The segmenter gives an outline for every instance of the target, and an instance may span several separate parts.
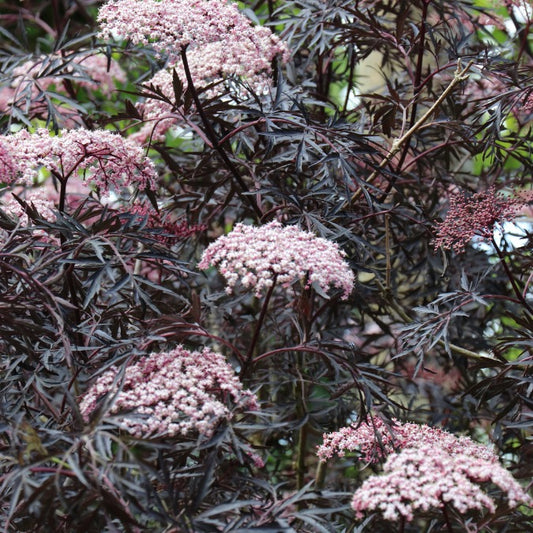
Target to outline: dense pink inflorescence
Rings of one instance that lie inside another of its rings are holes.
[[[153,163],[144,153],[143,149],[132,141],[112,132],[104,130],[91,131],[83,129],[61,131],[59,136],[51,136],[47,129],[40,129],[33,133],[23,130],[15,134],[0,137],[0,143],[7,145],[9,152],[17,154],[19,175],[15,177],[22,182],[30,182],[35,179],[40,168],[45,168],[59,179],[66,180],[72,176],[81,174],[85,182],[103,193],[124,187],[147,188],[154,189],[156,184],[156,171]],[[17,181],[13,178],[10,183]]]
[[[240,408],[257,409],[256,397],[250,392],[242,389],[242,385],[222,355],[208,350],[191,352],[179,346],[172,351],[152,354],[126,367],[122,375],[120,368],[112,368],[101,375],[83,397],[80,404],[80,410],[86,421],[105,395],[108,402],[107,414],[122,414],[120,426],[137,437],[188,435],[195,432],[207,436],[211,435],[220,421],[231,418],[231,412],[227,405],[229,399]]]
[[[382,475],[370,476],[354,494],[352,505],[359,519],[364,511],[380,511],[385,519],[393,521],[402,517],[411,522],[416,511],[425,512],[431,509],[439,509],[449,504],[462,513],[473,510],[494,512],[496,505],[493,499],[483,491],[479,484],[489,483],[498,487],[507,497],[507,503],[511,508],[521,503],[531,503],[531,499],[506,469],[501,466],[496,455],[488,447],[473,441],[467,437],[458,437],[445,431],[425,425],[393,421],[391,425],[386,425],[381,419],[375,418],[369,423],[353,424],[336,432],[324,435],[324,440],[317,453],[321,460],[327,460],[334,455],[343,456],[346,451],[358,451],[362,460],[373,462],[385,460]]]
[[[487,191],[476,193],[470,196],[462,194],[455,195],[450,198],[448,212],[444,221],[437,224],[437,236],[434,242],[435,249],[442,247],[446,249],[452,249],[458,253],[462,252],[473,237],[478,236],[484,239],[491,239],[496,224],[501,223],[514,217],[524,205],[524,198],[507,198],[497,192],[491,187]]]
[[[403,448],[399,453],[390,455],[383,466],[384,474],[369,477],[354,494],[352,504],[358,518],[363,518],[363,511],[380,511],[385,519],[395,521],[402,517],[409,521],[413,520],[415,513],[442,508],[446,505],[452,505],[460,514],[471,510],[495,512],[496,506],[494,501],[478,484],[491,483],[497,486],[506,495],[508,507],[514,507],[520,503],[528,503],[530,499],[510,473],[497,463],[471,455],[468,448],[451,453],[444,448],[434,445],[424,444],[419,446]]]
[[[358,451],[362,460],[370,462],[378,461],[398,450],[409,446],[430,445],[435,445],[445,449],[451,453],[468,450],[468,454],[490,461],[496,462],[497,458],[490,449],[483,445],[476,443],[467,437],[458,437],[438,428],[412,423],[401,423],[395,420],[391,425],[387,425],[379,418],[373,418],[371,422],[354,423],[350,426],[342,428],[338,431],[323,435],[323,445],[318,447],[317,454],[323,461],[336,455],[342,458],[346,451]]]
[[[47,191],[42,188],[36,189],[29,189],[19,192],[21,199],[36,210],[43,219],[53,222],[56,220],[55,207],[54,201],[50,197]],[[17,199],[10,194],[1,197],[0,207],[3,211],[18,218],[23,226],[29,225],[29,219],[24,207]]]
[[[258,54],[269,46],[276,46],[285,54],[287,48],[267,29],[257,30],[239,10],[237,4],[219,0],[110,0],[99,9],[98,22],[101,28],[100,36],[106,39],[120,37],[127,38],[134,44],[149,45],[161,53],[165,52],[172,61],[177,59],[182,49],[192,45],[203,45],[216,42],[227,43],[230,51],[234,49],[236,43],[252,43],[256,45]],[[243,58],[243,66],[250,62],[262,62],[264,59],[247,54]]]
[[[169,60],[168,68],[157,73],[146,85],[158,88],[173,102],[174,96],[171,70],[175,69],[183,85],[188,86],[180,52],[186,49],[187,61],[195,88],[200,89],[213,83],[210,96],[224,91],[228,88],[220,82],[231,77],[242,79],[257,93],[264,92],[270,83],[269,77],[273,60],[278,57],[287,62],[289,54],[287,46],[268,28],[255,25],[240,12],[236,4],[220,0],[114,0],[101,7],[98,20],[101,27],[101,36],[105,38],[125,36],[135,44],[150,45],[160,53],[166,53]],[[140,140],[162,140],[166,131],[181,120],[179,109],[157,98],[147,98],[141,107],[146,125],[134,136]]]
[[[19,169],[18,164],[8,144],[0,137],[0,183],[9,184],[16,180],[19,174]]]
[[[296,226],[282,226],[277,220],[260,227],[249,226],[239,223],[228,235],[220,237],[205,250],[199,264],[199,269],[206,269],[210,266],[216,266],[227,281],[229,294],[238,281],[243,287],[253,290],[258,297],[276,282],[287,288],[296,280],[307,279],[308,286],[315,283],[325,292],[332,286],[343,291],[342,298],[346,299],[353,289],[354,275],[337,244],[316,236],[312,233],[303,231]]]

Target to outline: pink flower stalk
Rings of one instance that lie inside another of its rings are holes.
[[[471,196],[467,196],[463,194],[455,195],[450,198],[449,209],[445,220],[437,225],[437,236],[434,242],[435,250],[442,246],[446,249],[452,249],[458,253],[464,252],[466,246],[476,235],[484,239],[491,239],[496,224],[501,223],[514,217],[524,205],[525,201],[520,198],[508,198],[496,193],[492,186],[487,191],[476,193]]]
[[[156,183],[156,171],[153,163],[144,153],[143,149],[132,141],[112,132],[104,130],[91,131],[83,129],[61,131],[59,136],[51,136],[47,129],[39,129],[33,134],[24,129],[14,135],[0,136],[0,143],[7,145],[10,152],[17,154],[21,182],[30,182],[36,178],[40,168],[45,168],[60,180],[64,181],[75,175],[81,174],[85,182],[104,194],[112,188],[133,187],[141,189],[149,188],[154,190]]]
[[[494,501],[477,485],[490,483],[498,487],[506,495],[510,508],[522,503],[531,504],[531,499],[506,469],[501,466],[497,457],[491,449],[464,436],[459,437],[437,428],[411,423],[401,423],[395,420],[388,427],[380,418],[374,418],[371,423],[353,424],[336,432],[324,435],[324,441],[316,453],[323,462],[335,455],[342,457],[346,451],[358,451],[361,459],[369,462],[384,461],[383,474],[369,477],[354,494],[352,505],[359,519],[364,511],[380,511],[387,520],[397,520],[402,517],[411,522],[416,511],[425,512],[435,508],[440,509],[449,504],[462,513],[472,509],[480,511],[486,509],[492,513],[496,508]]]
[[[343,258],[345,254],[339,248],[337,244],[315,236],[313,233],[300,230],[297,226],[282,226],[277,220],[260,227],[248,226],[241,223],[236,224],[233,230],[228,235],[220,237],[205,250],[198,267],[205,270],[210,266],[216,266],[228,283],[227,292],[231,293],[234,286],[240,282],[244,288],[254,290],[256,296],[260,297],[264,290],[271,287],[278,281],[284,288],[288,288],[296,280],[307,279],[307,288],[315,283],[324,291],[328,291],[331,286],[343,290],[342,299],[347,299],[353,288],[354,280],[353,272]]]
[[[441,509],[448,505],[453,506],[459,513],[463,514],[470,510],[496,512],[496,503],[478,484],[491,484],[497,486],[506,497],[508,506],[515,507],[521,503],[531,503],[531,499],[506,469],[499,464],[470,454],[469,449],[457,450],[453,453],[437,445],[424,444],[414,447],[408,447],[395,454],[390,455],[385,462],[382,475],[374,475],[365,480],[360,488],[353,494],[352,506],[358,519],[363,517],[363,511],[379,511],[387,521],[396,521],[401,517],[411,522],[416,512],[424,513],[434,509]]]
[[[267,43],[274,47],[278,46],[286,54],[286,47],[267,29],[257,30],[239,10],[237,4],[219,0],[111,0],[100,8],[97,20],[101,28],[100,36],[105,39],[120,37],[128,38],[133,44],[150,45],[160,53],[166,52],[172,62],[176,60],[182,50],[192,44],[203,45],[220,41],[228,46],[228,50],[232,50],[235,43],[254,43],[257,47],[257,56],[261,53]],[[253,58],[248,55],[243,57],[243,65],[247,65],[247,61],[262,62],[261,58]]]
[[[125,368],[123,374],[119,368],[112,368],[100,376],[83,397],[80,403],[80,410],[85,420],[89,421],[90,414],[99,406],[102,400],[109,401],[105,414],[121,414],[120,426],[139,439],[157,436],[172,437],[178,435],[186,436],[196,432],[209,437],[220,421],[230,419],[232,415],[227,405],[230,398],[239,408],[258,409],[256,397],[249,391],[243,389],[232,368],[221,355],[206,348],[201,352],[191,352],[179,346],[170,352],[154,353]]]

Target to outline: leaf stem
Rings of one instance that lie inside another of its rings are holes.
[[[415,133],[419,130],[442,103],[454,88],[468,77],[468,73],[474,61],[469,62],[466,67],[462,68],[460,59],[457,64],[457,68],[453,79],[437,100],[433,104],[408,131],[398,138],[393,141],[390,151],[382,160],[366,181],[367,184],[372,184],[379,174],[381,169],[385,167],[400,150],[403,144]],[[355,191],[350,200],[345,203],[344,207],[354,202],[362,193],[362,187]]]
[[[216,133],[204,110],[195,87],[190,70],[186,53],[186,47],[181,48],[181,56],[189,90],[194,101],[198,112],[204,125],[206,134],[213,146],[220,156],[225,165],[230,171],[241,190],[239,193],[250,206],[256,215],[258,220],[261,220],[263,213],[254,199],[248,194],[241,194],[250,192],[248,187],[243,180],[234,164],[229,158],[218,138]]]
[[[533,314],[533,308],[529,305],[522,292],[519,288],[517,282],[515,278],[511,272],[507,263],[505,256],[493,237],[492,236],[491,241],[493,246],[496,251],[502,265],[505,271],[506,275],[510,282],[512,287],[513,291],[520,302],[529,312]]]
[[[317,490],[321,490],[323,488],[324,484],[327,467],[327,462],[325,461],[320,460],[317,467],[315,478],[315,485],[317,489]]]
[[[245,378],[249,371],[253,358],[254,351],[258,342],[260,333],[268,308],[269,303],[273,293],[276,283],[277,276],[274,274],[273,282],[268,291],[262,306],[255,328],[251,343],[247,352],[241,374],[241,378]]]

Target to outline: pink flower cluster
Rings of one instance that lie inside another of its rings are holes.
[[[238,408],[258,409],[257,400],[251,392],[243,389],[232,368],[221,355],[206,348],[201,352],[191,352],[179,346],[172,351],[152,354],[125,368],[123,372],[118,368],[112,368],[100,376],[83,397],[80,404],[80,410],[86,421],[102,401],[109,401],[106,414],[118,414],[122,416],[120,423],[121,427],[137,437],[165,436],[188,435],[195,432],[207,436],[211,435],[220,421],[231,418],[231,412],[227,405],[231,399]]]
[[[515,507],[521,503],[531,503],[530,498],[513,478],[510,473],[497,463],[479,458],[468,453],[468,449],[451,453],[437,445],[425,445],[410,447],[388,457],[383,467],[384,474],[369,477],[354,494],[352,504],[358,518],[362,518],[364,511],[379,511],[387,521],[396,521],[402,516],[408,521],[413,520],[415,513],[422,513],[452,505],[459,513],[463,514],[470,510],[496,512],[496,502],[478,485],[490,483],[498,487],[506,495],[508,507]]]
[[[15,179],[19,172],[19,168],[16,160],[7,142],[5,142],[0,136],[0,183],[11,183]]]
[[[229,3],[223,0],[112,0],[100,7],[97,21],[101,28],[100,36],[105,39],[121,37],[128,38],[133,44],[150,45],[160,53],[167,52],[171,61],[176,60],[182,50],[192,44],[200,46],[217,42],[227,46],[229,57],[236,52],[235,43],[249,43],[256,46],[256,57],[249,51],[243,58],[242,64],[246,67],[247,61],[262,63],[264,59],[259,55],[270,48],[278,48],[286,54],[286,47],[267,29],[257,28],[240,12],[236,3]]]
[[[17,155],[17,172],[3,177],[4,183],[8,184],[20,181],[28,183],[35,179],[40,168],[45,168],[57,178],[64,181],[75,175],[81,174],[86,183],[96,188],[102,193],[106,193],[112,188],[118,189],[131,186],[141,189],[149,188],[154,190],[156,183],[156,173],[154,164],[144,153],[143,149],[134,142],[108,130],[97,130],[93,131],[82,129],[60,131],[60,136],[51,136],[47,129],[40,129],[33,133],[23,130],[13,135],[0,136],[0,146],[6,146],[9,153]]]
[[[44,189],[41,188],[37,189],[27,189],[21,192],[22,199],[30,206],[34,207],[42,218],[51,222],[56,221],[56,215],[54,211],[55,206],[53,201]],[[19,219],[21,225],[26,226],[30,223],[24,208],[11,194],[6,197],[2,197],[0,207],[6,214],[13,215]]]
[[[497,461],[497,458],[490,449],[483,445],[476,443],[467,437],[458,437],[438,428],[412,423],[401,423],[395,420],[392,425],[388,426],[379,418],[373,418],[371,422],[354,423],[335,432],[323,435],[323,444],[317,448],[317,454],[321,460],[326,460],[336,455],[342,458],[346,451],[358,451],[362,461],[373,462],[379,461],[396,451],[406,447],[422,445],[437,445],[452,453],[456,453],[467,450],[469,454],[491,461]]]
[[[245,288],[254,290],[256,296],[260,297],[264,290],[271,287],[278,281],[284,288],[288,288],[295,280],[307,280],[308,287],[315,283],[324,291],[328,291],[331,285],[343,291],[342,298],[346,299],[352,291],[354,282],[354,274],[343,258],[345,254],[340,250],[337,244],[316,236],[312,233],[300,230],[297,226],[282,226],[277,220],[260,227],[248,226],[241,223],[236,224],[233,230],[228,235],[220,237],[205,250],[198,267],[205,270],[210,266],[216,266],[227,281],[229,294],[238,281]]]
[[[458,437],[440,429],[422,425],[394,421],[389,427],[380,419],[374,418],[371,423],[353,424],[336,432],[324,435],[324,440],[317,453],[321,460],[327,460],[334,455],[343,456],[346,451],[359,451],[362,460],[372,462],[385,460],[383,474],[370,476],[354,494],[352,505],[359,519],[363,516],[363,511],[379,511],[386,520],[394,521],[402,517],[408,521],[412,520],[416,512],[426,512],[432,509],[441,509],[446,505],[451,505],[461,513],[472,510],[495,512],[496,503],[478,484],[491,484],[499,488],[506,496],[508,505],[513,508],[520,503],[531,504],[532,500],[506,469],[502,467],[493,451],[467,437]]]
[[[514,217],[525,204],[525,199],[515,197],[507,198],[497,193],[492,186],[487,191],[476,193],[470,196],[462,194],[455,195],[450,198],[448,212],[445,220],[437,225],[437,236],[434,242],[435,250],[442,246],[446,249],[452,249],[458,253],[463,252],[466,246],[475,235],[485,239],[491,239],[496,224],[501,223]]]
[[[227,87],[220,83],[230,77],[238,77],[244,80],[258,93],[263,92],[268,88],[272,62],[278,56],[287,62],[289,54],[287,46],[268,28],[254,25],[239,10],[237,4],[219,0],[112,0],[101,7],[98,18],[101,28],[101,36],[107,38],[126,37],[135,44],[150,45],[160,53],[166,53],[168,57],[168,68],[159,72],[145,84],[160,89],[164,95],[172,101],[174,97],[172,78],[174,68],[186,89],[187,81],[180,52],[186,48],[187,60],[195,87],[200,88],[213,84],[211,95],[223,92]],[[156,98],[148,98],[141,108],[146,125],[135,135],[140,141],[151,137],[156,140],[162,140],[166,131],[181,120],[179,113],[173,106]]]

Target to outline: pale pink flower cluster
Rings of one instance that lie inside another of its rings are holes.
[[[506,469],[496,462],[486,460],[471,454],[468,448],[451,452],[441,447],[436,443],[404,448],[399,453],[390,455],[383,466],[383,474],[369,477],[354,494],[352,504],[358,518],[362,518],[364,511],[379,511],[387,521],[397,521],[401,516],[408,521],[412,521],[416,512],[422,513],[452,505],[459,513],[463,514],[470,510],[496,512],[496,503],[482,488],[479,484],[491,484],[497,486],[506,497],[508,507],[515,507],[521,503],[531,503],[531,499]]]
[[[255,40],[230,38],[194,47],[187,49],[187,60],[195,89],[200,89],[212,85],[208,93],[209,97],[220,95],[229,87],[222,82],[231,77],[237,77],[245,81],[256,94],[263,94],[270,86],[270,77],[272,61],[278,55],[287,60],[287,49],[266,27],[254,26]],[[139,139],[145,139],[151,135],[153,140],[162,140],[167,129],[183,121],[178,111],[172,105],[157,98],[147,98],[145,102],[139,106],[147,123],[136,135]],[[177,58],[169,67],[158,72],[144,86],[153,86],[172,102],[174,101],[173,70],[175,70],[186,91],[188,84],[181,58]],[[230,90],[231,95],[239,96],[243,91],[231,85]]]
[[[46,191],[41,188],[35,189],[27,189],[20,193],[21,199],[25,201],[28,205],[36,209],[36,210],[43,219],[52,222],[56,221],[56,215],[54,211],[55,207],[54,202],[49,196]],[[13,215],[19,219],[21,225],[26,226],[29,224],[29,219],[23,206],[10,194],[1,198],[0,208],[9,215]]]
[[[247,61],[262,62],[263,58],[253,57],[246,45],[252,43],[256,46],[257,56],[271,48],[278,48],[286,54],[286,48],[270,30],[257,28],[240,12],[236,3],[229,3],[223,0],[112,0],[100,7],[97,21],[101,28],[100,36],[105,39],[121,37],[127,38],[134,44],[149,45],[161,53],[165,52],[171,61],[176,60],[182,50],[192,44],[199,46],[217,42],[227,45],[231,55],[236,52],[235,43],[244,43],[246,54],[243,58],[243,66]]]
[[[370,422],[355,423],[336,432],[324,435],[324,440],[317,452],[321,460],[327,460],[334,455],[343,456],[348,451],[358,451],[361,459],[369,462],[384,461],[383,474],[370,476],[354,494],[352,506],[360,519],[363,511],[380,511],[385,519],[393,521],[402,517],[409,521],[413,519],[415,511],[425,512],[431,509],[440,509],[449,504],[462,513],[471,509],[481,511],[485,509],[493,513],[497,507],[494,501],[478,484],[491,484],[496,486],[506,495],[508,506],[513,507],[521,503],[531,504],[531,499],[506,469],[502,467],[493,451],[487,447],[463,436],[458,437],[440,429],[412,423],[401,423],[394,420],[390,426],[377,417]]]
[[[331,286],[342,290],[342,298],[346,299],[353,289],[354,275],[337,244],[300,229],[296,226],[282,226],[277,220],[259,227],[250,226],[238,223],[228,235],[220,237],[205,250],[198,267],[205,270],[210,266],[216,266],[228,284],[227,290],[229,294],[238,282],[246,289],[252,289],[258,297],[275,283],[279,283],[286,289],[295,281],[305,279],[308,287],[315,283],[324,291],[328,291]]]
[[[467,437],[457,436],[438,428],[412,423],[403,423],[393,420],[392,425],[387,425],[380,418],[374,417],[371,422],[354,423],[335,432],[323,435],[323,444],[317,448],[317,455],[324,461],[336,455],[342,458],[346,451],[358,451],[362,460],[369,462],[379,461],[393,452],[406,447],[425,444],[430,445],[437,445],[451,453],[467,450],[471,455],[492,461],[497,461],[497,458],[489,448],[481,444],[476,443]]]
[[[120,426],[136,437],[143,438],[154,436],[185,436],[194,433],[210,436],[220,421],[230,419],[232,415],[228,407],[230,399],[235,407],[254,410],[258,408],[256,397],[249,391],[243,389],[232,368],[221,354],[206,349],[192,352],[179,346],[172,351],[152,354],[125,368],[123,374],[119,368],[111,368],[99,377],[83,397],[80,404],[80,411],[86,421],[103,400],[110,403],[105,414],[121,414]]]
[[[49,130],[39,129],[34,134],[22,129],[17,134],[0,136],[0,144],[6,145],[10,153],[17,155],[18,175],[8,175],[5,183],[12,183],[16,181],[29,182],[35,179],[40,168],[45,168],[59,179],[66,180],[73,176],[81,175],[86,183],[104,193],[113,188],[118,189],[131,186],[140,189],[155,188],[157,176],[153,162],[145,156],[144,151],[138,144],[115,133],[105,130],[62,130],[58,136],[51,136]]]
[[[16,160],[8,144],[0,137],[0,183],[9,183],[13,182],[16,178],[19,172],[19,168]]]
[[[228,87],[219,83],[232,77],[237,77],[247,82],[256,93],[263,93],[269,86],[272,61],[278,56],[284,61],[288,60],[289,52],[287,46],[268,28],[254,25],[239,10],[237,4],[219,0],[113,0],[101,7],[98,19],[101,26],[101,36],[105,38],[126,37],[135,44],[150,45],[160,53],[166,52],[169,62],[167,69],[160,71],[144,85],[158,87],[164,95],[173,102],[174,96],[172,77],[174,68],[186,89],[187,81],[180,52],[186,48],[187,59],[195,88],[200,89],[213,84],[209,96],[218,95]],[[181,120],[179,110],[157,98],[148,98],[140,107],[147,124],[135,135],[140,141],[150,137],[155,140],[163,140],[166,131]]]

